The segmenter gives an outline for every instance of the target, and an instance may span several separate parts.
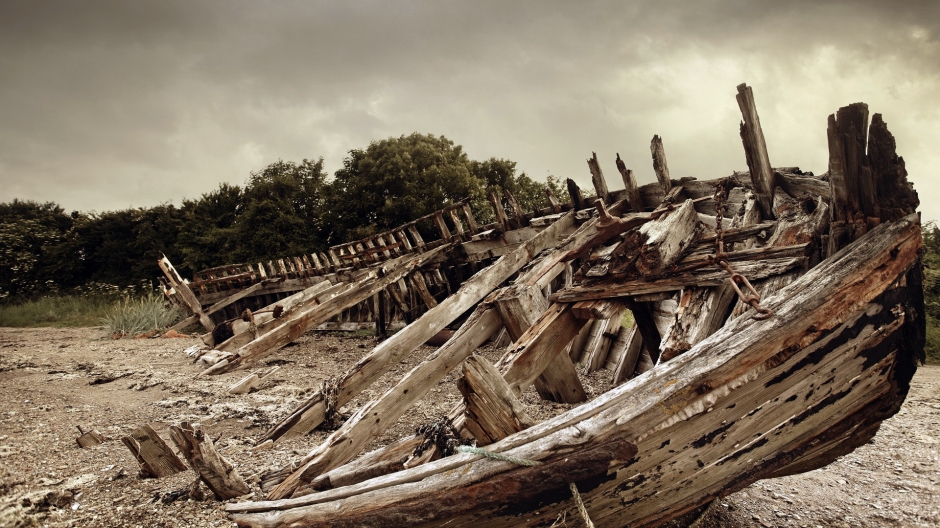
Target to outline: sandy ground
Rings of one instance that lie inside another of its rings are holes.
[[[250,452],[255,439],[314,391],[323,379],[344,372],[375,345],[374,339],[309,333],[266,362],[283,366],[259,391],[235,397],[225,390],[248,372],[240,371],[206,379],[192,379],[201,369],[182,353],[195,339],[108,339],[102,329],[0,329],[0,526],[91,526],[188,527],[233,526],[214,500],[194,501],[182,492],[196,479],[191,471],[161,479],[138,479],[138,464],[119,438],[147,422],[169,441],[168,426],[184,420],[202,424],[260,498],[258,475],[300,457],[328,435],[319,430],[306,437],[278,443],[271,451]],[[940,526],[940,367],[922,367],[914,379],[912,391],[900,413],[885,424],[872,443],[824,468],[809,473],[757,483],[712,505],[706,525],[775,527]],[[453,373],[369,449],[410,434],[419,426],[446,412],[459,398]],[[419,350],[344,409],[346,413],[382,392],[411,368],[426,350]],[[566,410],[568,406],[541,403],[531,389],[522,400],[535,418],[543,419]],[[108,439],[99,446],[81,450],[76,444],[77,426],[98,431]],[[607,390],[609,373],[601,370],[585,382],[590,398]],[[497,350],[485,349],[481,353],[494,361]],[[568,527],[581,525],[568,518]]]

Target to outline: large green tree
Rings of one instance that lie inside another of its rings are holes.
[[[331,244],[357,239],[407,222],[467,197],[482,199],[484,186],[482,181],[471,172],[469,159],[461,147],[444,137],[414,133],[409,135],[372,142],[367,148],[351,150],[331,184],[327,216],[332,228],[329,239]]]

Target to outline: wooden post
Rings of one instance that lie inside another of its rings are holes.
[[[642,348],[642,336],[638,330],[638,328],[635,324],[632,328],[622,327],[615,343],[617,345],[623,341],[625,348],[616,365],[613,370],[612,383],[616,385],[632,377],[637,365]]]
[[[520,284],[505,289],[497,298],[496,304],[511,340],[514,342],[520,339],[528,328],[548,309],[548,302],[537,287]],[[570,358],[565,354],[558,354],[536,380],[535,385],[540,397],[546,400],[564,403],[579,403],[587,400],[586,393]]]
[[[561,204],[558,199],[550,188],[546,188],[545,191],[552,210],[556,214],[560,214],[562,210]]]
[[[651,144],[651,150],[654,170],[661,187],[663,188],[664,194],[668,194],[672,187],[669,170],[667,164],[662,141],[658,135],[654,135]]]
[[[133,431],[130,435],[122,437],[122,441],[135,457],[140,465],[142,474],[159,478],[172,475],[187,470],[186,466],[182,462],[150,425],[144,425]]]
[[[489,444],[502,439],[511,434],[525,429],[535,422],[525,412],[524,407],[495,367],[481,357],[472,355],[463,362],[463,375],[458,381],[458,389],[464,397],[465,417],[465,425],[480,446]]]
[[[429,309],[434,307],[438,304],[436,300],[429,290],[423,273],[419,271],[414,271],[410,277],[411,281],[414,288],[418,293],[422,300]]]
[[[519,228],[525,227],[526,222],[525,219],[525,212],[523,211],[513,195],[508,189],[503,189],[504,196],[506,197],[507,201],[512,209],[513,209],[513,213]]]
[[[228,500],[249,493],[249,487],[231,464],[217,452],[211,440],[202,430],[199,426],[194,426],[184,421],[178,426],[171,426],[171,437],[189,463],[199,475],[201,479],[213,492],[219,500]]]
[[[157,261],[158,265],[165,275],[172,286],[183,301],[189,308],[193,314],[199,317],[200,324],[208,331],[212,331],[216,327],[209,316],[203,312],[201,304],[192,291],[178,273],[165,255],[161,255],[161,258]]]
[[[489,199],[493,208],[497,223],[500,225],[504,233],[510,230],[509,221],[501,201],[495,193],[490,193]]]
[[[579,211],[588,207],[578,185],[572,179],[568,178],[566,181],[567,190],[572,201],[574,211]]]
[[[743,120],[740,126],[740,132],[744,147],[752,185],[757,195],[764,218],[769,219],[775,218],[773,210],[774,180],[774,173],[769,160],[765,141],[755,103],[752,88],[743,83],[737,87],[736,99],[743,116]]]
[[[462,210],[468,226],[471,235],[478,233],[480,229],[478,224],[468,203],[464,203],[462,206]]]
[[[639,191],[633,171],[627,168],[617,152],[616,163],[618,169],[621,174],[628,201],[632,212],[642,212],[644,207],[642,197]]]
[[[407,227],[407,232],[411,235],[414,241],[414,245],[420,250],[423,250],[426,244],[419,232],[414,224],[412,224]]]
[[[621,303],[621,308],[608,319],[604,319],[597,321],[603,324],[596,325],[598,332],[596,336],[591,336],[592,338],[586,348],[584,359],[584,373],[589,374],[603,367],[606,361],[609,350],[609,339],[606,337],[608,333],[613,333],[615,338],[618,335],[622,326],[622,319],[626,309]]]
[[[605,204],[610,204],[608,187],[602,171],[599,165],[596,152],[592,152],[592,157],[587,159],[588,166],[592,176],[592,180],[596,193],[596,197],[603,199]]]
[[[451,220],[454,225],[458,235],[463,239],[465,232],[463,225],[458,217],[455,208],[447,209],[447,212]]]

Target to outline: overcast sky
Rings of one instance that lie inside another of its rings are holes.
[[[508,158],[535,179],[551,174],[591,186],[586,158],[596,150],[612,188],[622,188],[613,160],[618,151],[643,184],[654,180],[648,143],[654,134],[662,136],[672,176],[720,177],[747,167],[738,131],[736,85],[744,81],[753,87],[772,165],[827,171],[826,116],[846,104],[862,101],[885,118],[920,196],[925,219],[940,219],[940,144],[940,1],[706,1],[649,2],[449,1],[396,2],[79,1],[1,0],[0,7],[0,202],[16,198],[58,202],[67,210],[102,211],[180,202],[217,188],[222,181],[242,185],[250,172],[275,161],[324,158],[329,173],[339,168],[346,153],[378,139],[416,132],[444,135],[464,147],[471,159]]]

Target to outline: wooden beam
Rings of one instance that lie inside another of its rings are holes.
[[[650,145],[653,163],[653,167],[658,181],[664,193],[668,194],[672,187],[670,176],[662,141],[658,135],[654,135]]]
[[[503,189],[503,193],[508,203],[513,211],[513,215],[517,224],[517,228],[522,228],[526,227],[525,213],[511,192],[507,189]]]
[[[566,181],[566,186],[573,205],[573,210],[578,211],[588,207],[579,187],[572,179],[568,178]]]
[[[633,376],[643,347],[642,340],[642,336],[636,324],[632,328],[622,327],[619,332],[617,340],[615,343],[616,347],[623,346],[625,351],[620,355],[617,363],[613,369],[612,378],[611,382],[615,385],[619,384]]]
[[[548,303],[537,286],[523,284],[519,284],[502,290],[496,298],[496,305],[511,339],[514,342],[521,339],[527,329],[532,326],[548,308]],[[580,403],[588,398],[571,359],[564,353],[559,355],[550,363],[536,380],[535,385],[540,397],[548,401],[568,403]]]
[[[525,411],[524,407],[494,366],[481,357],[472,355],[463,362],[463,376],[458,380],[457,387],[464,397],[465,417],[464,425],[469,429],[480,446],[487,445],[528,427],[535,423]]]
[[[510,230],[509,221],[500,199],[495,193],[490,193],[489,199],[495,213],[496,221],[504,233]]]
[[[609,204],[610,202],[608,187],[602,171],[599,165],[596,152],[592,152],[592,157],[587,159],[588,166],[592,176],[592,182],[596,192],[596,196],[604,200],[605,204]]]
[[[625,164],[617,152],[616,163],[618,169],[621,174],[625,189],[626,199],[630,206],[631,212],[642,212],[644,209],[642,197],[637,186],[637,183],[632,170],[626,168]]]
[[[303,459],[296,470],[267,495],[270,500],[279,499],[289,496],[299,487],[309,482],[319,475],[346,462],[356,455],[377,434],[389,427],[415,402],[425,394],[501,327],[501,321],[495,309],[481,305],[471,317],[445,345],[405,376],[399,383],[377,399],[364,406],[326,440]],[[340,391],[344,389],[341,380]]]
[[[198,425],[194,426],[187,422],[183,422],[178,426],[171,426],[170,430],[172,438],[184,456],[202,480],[216,496],[218,500],[227,500],[249,493],[249,487],[236,470],[233,465],[220,455],[216,450],[211,440]]]
[[[765,219],[773,219],[774,173],[769,160],[765,141],[755,103],[752,88],[742,83],[737,88],[736,99],[743,116],[743,120],[740,126],[740,132],[743,143],[752,184]]]
[[[165,255],[161,255],[161,258],[157,260],[158,265],[174,289],[192,313],[198,317],[201,325],[208,331],[212,331],[216,327],[207,313],[203,312],[201,304],[192,291],[178,273]]]
[[[186,466],[182,462],[150,425],[144,425],[136,429],[129,435],[122,437],[122,441],[135,457],[140,465],[141,473],[158,478],[169,476],[187,470]]]
[[[699,233],[699,221],[691,200],[686,200],[678,209],[671,212],[643,225],[639,229],[641,243],[639,257],[636,263],[637,269],[646,277],[654,277],[662,275],[668,267],[677,261]]]
[[[615,338],[618,333],[622,325],[623,315],[626,309],[623,305],[611,318],[598,320],[592,329],[592,333],[583,353],[582,361],[584,364],[584,373],[589,374],[598,370],[603,367],[606,361],[610,343],[610,338],[606,335],[613,331]]]

